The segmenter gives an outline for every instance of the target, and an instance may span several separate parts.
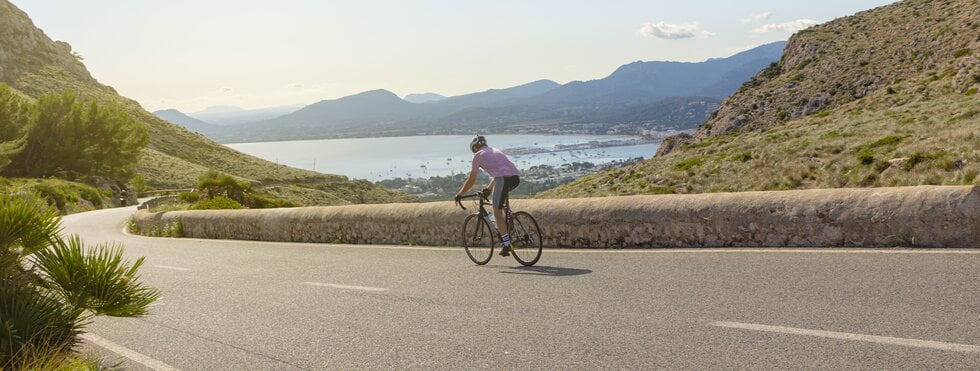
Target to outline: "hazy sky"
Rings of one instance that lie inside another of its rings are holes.
[[[250,108],[313,103],[382,87],[400,95],[428,92],[455,95],[516,85],[540,79],[562,82],[603,78],[620,65],[637,60],[697,61],[729,55],[764,43],[787,39],[794,30],[894,2],[890,0],[754,1],[648,1],[510,0],[482,1],[450,0],[382,1],[268,0],[84,0],[11,0],[53,39],[69,42],[95,77],[152,110],[174,107],[189,113],[217,104]]]

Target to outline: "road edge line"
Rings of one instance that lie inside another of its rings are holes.
[[[720,321],[710,323],[711,326],[757,331],[809,336],[843,340],[859,341],[882,344],[924,348],[970,353],[980,353],[980,346],[937,341],[858,334],[778,326],[733,322],[724,322]]]
[[[85,333],[80,335],[80,338],[113,352],[119,355],[157,371],[178,371],[180,370],[167,364],[117,344],[92,333]]]

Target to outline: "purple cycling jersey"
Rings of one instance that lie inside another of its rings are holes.
[[[521,174],[516,167],[507,157],[504,153],[497,149],[487,146],[474,154],[472,165],[472,171],[476,171],[481,168],[485,170],[493,178],[499,177],[518,176]]]

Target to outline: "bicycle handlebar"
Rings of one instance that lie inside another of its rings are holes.
[[[464,199],[475,198],[479,197],[480,198],[484,200],[486,200],[487,196],[481,192],[476,193],[460,197],[460,200]],[[463,205],[461,201],[456,201],[456,204],[464,210],[468,210]]]

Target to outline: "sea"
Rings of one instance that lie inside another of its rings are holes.
[[[374,182],[387,179],[404,178],[426,178],[434,176],[445,176],[470,172],[472,154],[468,148],[472,137],[463,135],[439,135],[435,136],[421,136],[264,142],[225,144],[232,149],[270,161],[289,166],[330,174],[344,175],[354,179],[364,179]],[[507,153],[518,168],[525,169],[539,165],[559,166],[575,162],[589,162],[598,165],[641,157],[647,159],[654,155],[660,143],[647,141],[635,142],[640,138],[600,135],[486,135],[488,144]],[[631,145],[614,145],[627,143]]]

